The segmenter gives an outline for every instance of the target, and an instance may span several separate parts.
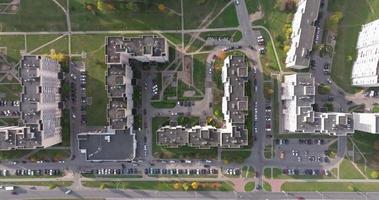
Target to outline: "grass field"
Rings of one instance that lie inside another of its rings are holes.
[[[22,89],[22,88],[20,84],[14,84],[8,85],[10,84],[4,85],[5,84],[0,84],[0,94],[6,95],[1,99],[11,101],[20,100],[20,96]]]
[[[21,58],[20,50],[24,50],[25,46],[25,43],[24,36],[0,36],[0,47],[6,47],[7,49],[7,56],[8,62],[10,62],[14,64],[16,64]]]
[[[193,190],[191,186],[192,182],[177,182],[171,181],[173,182],[161,181],[123,181],[113,182],[107,181],[109,182],[103,181],[83,181],[82,184],[86,187],[93,187],[100,188],[102,184],[104,188],[115,189],[132,189],[147,190],[170,191],[185,191],[183,186],[185,183],[188,187],[189,185],[188,190]],[[232,185],[226,182],[198,182],[199,187],[195,191],[233,191]],[[176,190],[175,185],[179,186]]]
[[[250,4],[255,5],[260,4],[264,13],[264,18],[253,23],[253,25],[262,25],[266,27],[271,33],[273,37],[276,47],[281,64],[284,66],[284,62],[286,57],[286,54],[284,50],[284,46],[283,42],[287,39],[283,37],[283,30],[286,24],[291,24],[292,20],[292,13],[283,11],[280,11],[279,7],[276,0],[259,0],[259,2],[256,0],[248,0],[251,1],[255,1]],[[269,51],[267,55],[272,55]],[[273,61],[270,61],[273,63],[272,66],[275,67]],[[268,44],[270,40],[266,40]],[[254,9],[253,7],[249,9]],[[268,47],[268,51],[269,49],[271,47]]]
[[[357,89],[353,88],[351,84],[351,75],[352,67],[353,63],[356,58],[356,44],[359,33],[362,25],[379,17],[379,0],[358,1],[354,0],[341,0],[339,1],[329,1],[328,9],[331,11],[341,11],[343,14],[343,19],[338,27],[338,31],[336,41],[336,47],[333,59],[333,64],[331,74],[334,81],[341,87],[346,91],[351,93],[357,91]]]
[[[225,162],[223,163],[243,163],[245,159],[246,159],[250,156],[251,152],[252,151],[247,150],[245,151],[242,150],[238,151],[222,151],[221,155],[221,159]]]
[[[85,62],[87,73],[87,88],[86,92],[87,96],[92,98],[92,104],[87,106],[87,125],[94,126],[102,126],[106,125],[106,108],[108,99],[107,94],[105,88],[105,73],[107,69],[104,58],[105,58],[104,52],[105,38],[108,35],[75,35],[71,37],[72,45],[72,52],[80,54],[82,52],[86,52],[87,56]]]
[[[325,192],[351,192],[355,191],[368,192],[374,192],[379,191],[379,184],[377,183],[364,183],[342,182],[311,182],[293,183],[287,182],[282,185],[281,190],[283,190],[287,192],[294,191],[298,192],[301,191],[311,191],[316,192],[314,191]]]
[[[184,5],[184,25],[185,29],[193,29],[198,28],[203,20],[209,15],[209,19],[211,19],[216,16],[216,15],[228,2],[229,1],[219,0],[185,0],[183,1]]]
[[[264,181],[263,184],[263,189],[267,192],[271,192],[272,191],[272,187],[269,183]]]
[[[70,113],[68,109],[64,109],[63,112],[63,117],[61,118],[62,134],[62,141],[61,146],[70,146]]]
[[[135,9],[128,9],[125,2],[120,2],[113,3],[115,10],[107,10],[101,11],[96,8],[96,0],[72,0],[70,3],[70,11],[72,26],[73,30],[119,30],[132,29],[136,30],[149,29],[180,29],[180,16],[176,13],[180,12],[180,1],[174,0],[152,0],[151,3],[146,4],[142,1],[137,1]],[[85,3],[89,4],[92,8],[92,12],[86,9]],[[158,9],[158,4],[163,4],[165,8],[162,11]]]
[[[355,168],[351,162],[351,161],[344,159],[341,163],[339,167],[339,172],[341,180],[342,179],[364,179],[364,178],[359,171]]]
[[[74,183],[71,181],[18,181],[10,182],[6,181],[8,182],[1,182],[1,184],[19,185],[39,186],[44,186],[53,187],[51,186],[58,187],[68,187],[72,185]]]
[[[187,158],[206,159],[213,159],[217,157],[217,150],[216,148],[206,149],[199,149],[191,147],[185,146],[177,148],[166,148],[162,146],[156,144],[156,130],[157,130],[164,125],[165,125],[169,124],[169,118],[167,117],[154,117],[152,121],[152,135],[153,147],[152,145],[153,153],[154,157],[159,158],[163,158],[168,159],[172,158],[183,159]]]
[[[213,21],[209,27],[212,28],[231,27],[236,27],[240,24],[238,24],[238,20],[236,12],[236,9],[234,4],[230,4],[217,18]]]
[[[57,161],[62,160],[66,160],[70,155],[70,150],[66,149],[43,149],[41,150],[40,150],[29,157],[28,158],[28,159],[33,161],[44,160]]]
[[[265,76],[264,76],[265,78],[270,77],[271,73],[274,72],[278,72],[280,69],[276,59],[273,47],[269,36],[267,32],[262,30],[261,31],[262,35],[265,39],[266,43],[266,54],[260,56],[262,65],[263,67],[263,72]]]
[[[151,104],[154,108],[174,108],[176,106],[177,102],[178,101],[172,100],[164,100],[162,101],[152,101]]]
[[[204,93],[205,91],[205,85],[206,69],[206,64],[207,54],[198,54],[193,57],[193,78],[194,86],[198,89]]]
[[[65,16],[63,12],[53,1],[49,0],[41,0],[35,1],[25,0],[21,0],[21,5],[19,10],[16,14],[6,15],[2,15],[0,23],[1,31],[63,31],[67,29],[66,24]]]
[[[18,159],[27,154],[31,152],[33,150],[12,150],[8,151],[0,151],[0,160],[13,160]]]

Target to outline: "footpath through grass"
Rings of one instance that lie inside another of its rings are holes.
[[[364,178],[360,172],[355,168],[351,162],[351,161],[344,159],[341,163],[339,167],[339,172],[341,180],[342,179],[364,179]]]

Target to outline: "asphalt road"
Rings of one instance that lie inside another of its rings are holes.
[[[17,188],[18,194],[13,196],[9,191],[0,190],[0,200],[19,199],[31,199],[35,198],[42,199],[47,199],[52,197],[57,198],[89,198],[124,199],[269,199],[273,200],[294,199],[342,199],[347,200],[376,199],[379,194],[378,192],[372,193],[357,193],[329,192],[325,193],[313,192],[299,192],[294,193],[290,192],[270,193],[259,192],[249,193],[223,192],[195,192],[191,191],[187,192],[173,192],[137,190],[125,190],[107,189],[103,190],[93,189],[86,189],[74,190],[68,195],[64,193],[68,189],[62,188],[54,190],[48,190],[38,189],[34,190],[27,188]]]

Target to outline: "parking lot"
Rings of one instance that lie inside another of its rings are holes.
[[[332,140],[328,139],[275,139],[275,159],[292,162],[305,163],[330,163],[330,158],[325,154],[328,149],[328,143]]]
[[[20,101],[12,101],[0,100],[0,117],[10,118],[14,118],[19,117],[20,113]]]

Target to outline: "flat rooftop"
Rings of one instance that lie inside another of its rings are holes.
[[[115,132],[111,133],[98,133],[80,134],[78,135],[79,149],[86,152],[86,159],[90,161],[102,161],[125,160],[129,160],[134,159],[134,145],[135,147],[134,140],[134,135],[129,134],[129,129],[127,130],[119,130]]]
[[[144,36],[140,37],[108,37],[106,47],[106,57],[107,63],[122,63],[122,58],[121,53],[126,53],[132,57],[140,56],[159,57],[166,57],[166,41],[164,38],[156,36]]]

